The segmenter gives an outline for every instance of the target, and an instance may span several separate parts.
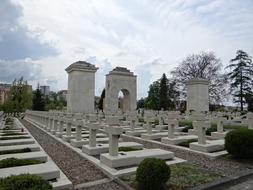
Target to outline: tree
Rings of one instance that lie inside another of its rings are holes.
[[[105,96],[105,89],[103,89],[103,90],[100,97],[99,104],[99,109],[103,111],[103,104]]]
[[[160,108],[164,110],[167,110],[168,108],[168,101],[169,103],[168,94],[168,80],[165,73],[163,73],[162,78],[160,80],[160,94],[159,92],[160,98]]]
[[[253,70],[253,66],[251,58],[247,53],[239,49],[236,53],[236,57],[230,60],[230,64],[225,68],[227,68],[231,70],[227,75],[228,77],[231,82],[230,87],[230,89],[234,98],[234,102],[240,104],[240,108],[242,112],[243,110],[243,106],[246,102],[246,97],[249,99],[250,96],[252,96],[252,84]]]
[[[142,98],[138,100],[137,103],[137,109],[142,108],[146,107],[145,106],[145,100],[146,99]]]
[[[16,79],[14,80],[10,89],[10,95],[5,103],[3,107],[5,112],[18,112],[16,113],[24,112],[26,109],[31,108],[32,104],[32,91],[30,88],[30,87],[27,82],[23,80],[23,77],[22,77],[18,80]]]
[[[33,110],[44,111],[45,109],[45,102],[42,96],[39,86],[39,83],[36,90],[34,93],[33,100],[33,104],[32,108]]]
[[[159,110],[160,108],[160,99],[159,95],[160,89],[160,84],[159,80],[154,82],[149,86],[148,97],[146,99],[145,103],[145,107],[149,109]]]
[[[227,83],[225,75],[220,72],[222,67],[222,65],[221,60],[217,58],[213,52],[202,52],[198,54],[193,54],[185,58],[171,73],[172,74],[174,79],[180,87],[181,95],[182,99],[185,99],[186,94],[185,91],[185,85],[186,81],[187,81],[194,78],[200,78],[209,80],[209,93],[210,101],[214,103],[220,103],[227,93],[225,87]]]

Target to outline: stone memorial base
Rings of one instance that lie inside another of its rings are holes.
[[[114,168],[130,166],[138,165],[140,162],[146,158],[152,157],[155,158],[159,158],[163,160],[167,160],[175,158],[174,157],[174,153],[160,149],[145,149],[143,150],[134,151],[124,152],[119,152],[118,156],[112,156],[108,154],[110,153],[101,154],[100,157],[100,161],[104,164],[112,168]]]
[[[97,144],[96,147],[91,147],[88,145],[83,145],[82,148],[82,152],[87,153],[89,155],[98,155],[103,153],[107,153],[109,150],[109,144]],[[132,142],[121,142],[120,144],[119,142],[119,147],[124,147],[139,148],[139,149],[143,148],[143,145],[138,143]]]
[[[157,140],[162,138],[168,136],[168,132],[158,132],[160,133],[148,134],[141,134],[141,138],[148,140]]]
[[[188,134],[193,135],[198,135],[198,131],[194,129],[189,129],[188,132]]]
[[[206,144],[198,144],[198,142],[196,142],[190,143],[190,149],[202,152],[210,153],[212,152],[216,152],[224,150],[224,140],[215,140],[211,141],[207,141]]]
[[[167,144],[176,145],[180,143],[185,142],[189,140],[193,140],[197,139],[196,140],[199,138],[195,135],[188,135],[186,136],[176,136],[173,138],[171,138],[165,137],[161,139],[161,142]]]
[[[223,133],[217,132],[211,132],[211,137],[215,139],[224,139],[227,133],[228,132],[221,132]]]

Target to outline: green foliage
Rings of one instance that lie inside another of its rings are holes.
[[[211,132],[216,132],[217,130],[217,125],[211,125],[211,127],[206,130],[206,135],[210,136],[211,134]]]
[[[43,163],[44,162],[38,161],[40,160],[30,159],[22,159],[12,158],[8,158],[6,159],[0,160],[0,168],[16,167],[18,166],[31,165]]]
[[[167,183],[167,188],[164,189],[176,190],[180,190],[185,189],[192,187],[193,187],[206,183],[214,181],[222,177],[218,175],[210,172],[211,171],[201,169],[196,166],[189,164],[185,163],[181,163],[179,164],[174,164],[170,166],[171,174],[170,180]],[[131,175],[126,175],[121,177],[122,181],[123,180],[135,189],[138,189],[138,185],[136,181],[136,174],[129,174]],[[156,188],[153,189],[156,190]]]
[[[168,96],[168,80],[165,74],[165,72],[162,76],[162,78],[160,80],[160,94],[159,92],[160,98],[160,108],[164,110],[167,110],[168,109],[169,101],[167,94]]]
[[[0,137],[0,140],[7,140],[20,139],[26,139],[31,137],[28,136],[15,136],[11,137]]]
[[[33,102],[32,109],[35,110],[40,111],[44,111],[45,109],[45,102],[42,96],[39,85],[39,83],[36,90],[34,93],[33,98]]]
[[[9,154],[22,153],[31,152],[31,149],[29,148],[24,148],[24,149],[10,150],[4,150],[0,151],[0,155]]]
[[[226,67],[231,70],[227,75],[231,83],[230,84],[230,89],[234,98],[234,102],[236,103],[240,103],[240,108],[242,112],[243,110],[243,106],[246,102],[246,98],[252,97],[253,96],[252,89],[253,66],[253,64],[250,56],[245,52],[239,49],[236,53],[236,57],[230,60],[231,64]]]
[[[45,180],[39,176],[35,175],[27,174],[22,174],[18,175],[14,175],[4,178],[0,179],[0,190],[51,190],[53,189],[51,185]]]
[[[145,108],[156,110],[159,110],[160,108],[159,94],[160,90],[160,83],[159,81],[155,81],[154,83],[149,86],[148,97],[146,99],[145,104]]]
[[[105,89],[103,89],[103,90],[100,97],[99,104],[98,108],[103,111],[103,104],[105,96]]]
[[[179,125],[180,127],[184,127],[182,130],[182,132],[188,132],[189,129],[193,129],[192,122],[193,121],[185,120],[181,120],[180,122],[179,120]]]
[[[133,151],[142,150],[142,148],[138,148],[128,147],[119,147],[118,151],[129,152],[129,151]]]
[[[5,133],[1,135],[0,136],[10,136],[23,135],[28,135],[24,133],[22,133],[8,132],[6,133]]]
[[[227,133],[225,137],[225,148],[228,152],[229,153],[235,157],[238,158],[252,159],[253,157],[253,130],[247,129],[236,129],[238,130],[234,130]]]
[[[19,113],[20,112],[24,112],[26,109],[31,108],[32,104],[32,92],[29,85],[28,85],[27,81],[24,81],[22,76],[19,80],[14,80],[10,89],[10,94],[7,100],[2,106],[4,112],[9,113],[15,112]]]
[[[137,103],[137,109],[142,108],[146,107],[145,106],[145,100],[146,99],[142,98],[138,100]]]
[[[136,176],[136,181],[137,181],[140,188],[144,190],[152,190],[157,189],[155,190],[163,189],[163,188],[170,177],[170,169],[166,162],[160,159],[154,158],[146,158],[140,163],[137,169]]]
[[[193,142],[197,142],[197,139],[192,139],[190,140],[189,140],[182,142],[178,144],[179,146],[188,147],[189,147],[189,144]]]

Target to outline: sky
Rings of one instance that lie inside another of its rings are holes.
[[[150,84],[164,73],[170,76],[170,71],[180,63],[186,56],[203,51],[214,51],[217,57],[221,59],[224,67],[228,64],[230,59],[235,57],[236,50],[241,49],[253,56],[253,0],[123,0],[13,0],[0,0],[0,82],[10,82],[22,75],[35,89],[37,84],[44,85],[50,85],[51,89],[55,91],[67,89],[67,74],[64,69],[75,61],[82,60],[95,64],[99,69],[96,74],[96,95],[100,95],[105,84],[105,75],[117,66],[126,67],[137,75],[137,90],[138,98],[146,96]]]

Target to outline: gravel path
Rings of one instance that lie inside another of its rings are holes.
[[[42,147],[53,160],[57,165],[65,174],[74,185],[75,185],[107,178],[95,165],[72,150],[56,140],[48,135],[43,131],[35,127],[28,122],[24,120],[20,120],[21,122],[29,131]],[[95,187],[84,188],[82,189],[95,190],[105,189],[120,190],[124,190],[124,188],[120,186],[116,183],[112,181],[112,182],[94,186]]]
[[[239,174],[253,168],[253,164],[251,163],[245,163],[229,160],[223,159],[225,158],[212,159],[206,156],[192,152],[172,147],[155,143],[144,141],[143,140],[128,136],[124,136],[122,140],[127,141],[137,142],[142,144],[147,148],[159,148],[170,151],[174,152],[176,157],[178,157],[187,160],[188,162],[207,170],[212,171],[221,175],[226,176],[230,176]]]

